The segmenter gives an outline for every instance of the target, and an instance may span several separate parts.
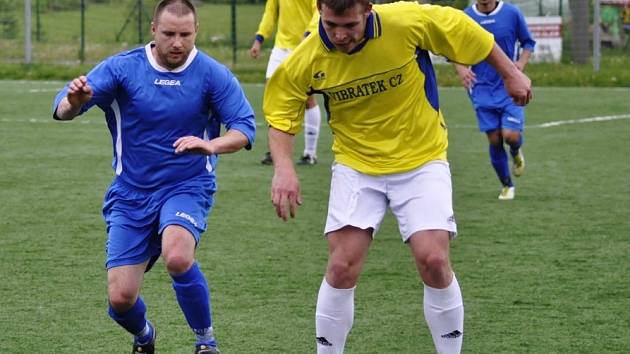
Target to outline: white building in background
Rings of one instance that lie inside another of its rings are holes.
[[[526,21],[536,43],[535,49],[530,60],[532,62],[560,62],[562,55],[562,17],[558,16],[544,16],[542,17],[526,17]]]

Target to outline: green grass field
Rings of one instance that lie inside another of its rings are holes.
[[[462,288],[466,312],[464,353],[627,353],[630,346],[630,182],[630,102],[630,88],[536,88],[534,102],[528,107],[525,149],[528,167],[525,175],[517,180],[517,198],[507,203],[496,200],[500,187],[488,160],[485,137],[477,131],[472,109],[462,89],[441,89],[441,102],[450,131],[449,157],[454,181],[454,201],[460,236],[452,244],[452,260]],[[100,211],[102,197],[111,179],[111,141],[100,111],[96,110],[71,123],[52,122],[49,108],[61,82],[0,81],[0,353],[119,353],[129,351],[130,337],[107,317],[106,275],[103,269],[105,230]],[[321,233],[324,225],[331,164],[329,128],[323,127],[317,166],[299,168],[304,202],[296,219],[285,223],[276,218],[268,196],[272,169],[257,163],[266,149],[266,132],[260,111],[262,86],[244,85],[257,114],[260,128],[254,151],[223,156],[219,165],[216,203],[197,255],[211,285],[216,334],[223,353],[314,353],[314,309],[318,289],[326,265],[327,247]],[[376,238],[356,292],[355,324],[347,344],[347,353],[431,353],[434,349],[422,315],[422,289],[408,249],[401,243],[394,220],[389,214]],[[192,353],[192,336],[180,312],[163,264],[159,263],[147,276],[142,292],[157,329],[159,353]],[[296,155],[300,153],[303,138],[299,136]]]

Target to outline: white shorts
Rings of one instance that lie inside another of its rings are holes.
[[[278,48],[274,47],[271,52],[268,63],[266,74],[266,79],[270,78],[277,68],[289,55],[292,51],[289,49]]]
[[[325,229],[325,234],[338,230],[346,226],[352,226],[362,229],[373,228],[373,237],[378,230],[388,207],[397,219],[402,240],[406,243],[412,234],[425,230],[447,230],[451,238],[455,238],[457,230],[452,205],[452,193],[451,176],[448,161],[432,161],[414,170],[404,173],[376,176],[364,174],[344,165],[335,162],[332,167],[332,176],[327,219]]]

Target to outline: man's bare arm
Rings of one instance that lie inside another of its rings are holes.
[[[79,114],[82,106],[92,98],[93,94],[91,87],[88,85],[86,76],[81,76],[72,80],[68,86],[68,95],[61,100],[55,112],[55,116],[60,120],[71,120]]]

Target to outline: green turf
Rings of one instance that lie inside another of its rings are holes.
[[[525,149],[528,170],[517,182],[517,198],[511,202],[498,202],[499,185],[489,164],[485,137],[477,131],[471,107],[462,89],[441,89],[441,102],[450,130],[449,156],[454,180],[454,201],[460,236],[452,245],[452,258],[463,292],[466,311],[464,353],[626,353],[630,345],[630,241],[628,237],[630,205],[630,144],[630,118],[544,127],[543,123],[592,117],[630,114],[630,89],[536,88],[534,102],[528,107]],[[127,353],[130,337],[108,318],[104,261],[105,230],[100,211],[102,196],[111,179],[111,140],[98,109],[71,123],[52,122],[49,109],[59,82],[0,81],[0,353],[30,353],[34,349],[48,353]],[[327,257],[327,246],[321,235],[325,219],[331,160],[329,128],[323,127],[317,166],[299,167],[304,203],[296,219],[285,223],[276,218],[268,196],[272,169],[257,163],[266,149],[266,134],[260,111],[262,86],[246,85],[247,94],[257,111],[260,131],[253,151],[223,156],[218,167],[219,193],[197,256],[211,286],[216,334],[224,353],[314,353],[314,308]],[[422,314],[422,291],[408,249],[402,245],[393,219],[388,215],[375,241],[356,292],[355,325],[347,343],[347,353],[431,353],[433,347]],[[158,327],[160,353],[191,353],[192,339],[161,262],[147,276],[143,291],[150,318]],[[296,158],[304,140],[299,135]]]

